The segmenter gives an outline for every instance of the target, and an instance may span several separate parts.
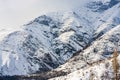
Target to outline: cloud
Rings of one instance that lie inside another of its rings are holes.
[[[81,2],[80,1],[82,0],[0,0],[0,26],[6,26],[4,27],[8,26],[13,27],[11,26],[16,27],[24,24],[28,21],[29,21],[34,18],[44,13],[48,12],[61,11],[65,11],[73,9],[79,6]]]

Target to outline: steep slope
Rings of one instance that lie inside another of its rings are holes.
[[[113,65],[112,62],[114,58],[113,57],[113,51],[117,45],[118,53],[120,52],[119,49],[120,49],[118,44],[120,39],[120,25],[112,29],[101,37],[94,42],[93,43],[93,44],[82,52],[78,54],[79,55],[73,57],[64,64],[58,67],[58,68],[51,71],[40,74],[36,74],[25,76],[20,77],[22,76],[15,77],[18,79],[23,80],[21,79],[30,80],[34,79],[47,80],[47,79],[54,80],[81,80],[79,79],[85,80],[89,80],[93,79],[98,80],[104,79],[102,80],[113,80],[115,78],[114,73]],[[117,59],[120,67],[120,54],[117,58]],[[120,74],[120,68],[118,71],[118,77],[120,77],[119,72]],[[114,40],[116,39],[117,41]]]
[[[120,51],[120,45],[119,47],[120,39],[120,25],[116,27],[111,30],[98,39],[88,48],[82,52],[78,55],[69,60],[68,62],[56,69],[56,71],[60,72],[60,71],[62,72],[63,71],[68,73],[68,75],[60,76],[56,77],[58,78],[49,79],[52,80],[75,80],[73,79],[78,80],[83,79],[87,80],[91,79],[91,76],[93,76],[93,79],[97,80],[101,80],[102,79],[107,80],[105,79],[109,80],[114,78],[114,75],[112,63],[112,58],[109,57],[112,57],[112,54],[115,48],[117,47],[118,51]],[[119,56],[118,58],[118,64],[120,61]]]
[[[110,41],[109,43],[108,41],[107,48],[103,46],[104,42],[101,39],[102,37],[103,39],[107,36],[103,37],[104,34],[109,34],[106,32],[113,30],[113,28],[120,24],[120,16],[119,18],[120,12],[120,5],[119,0],[96,0],[92,1],[92,0],[87,1],[89,2],[87,2],[79,8],[79,9],[68,12],[56,12],[43,15],[35,19],[27,24],[23,26],[19,29],[15,31],[10,32],[6,32],[0,40],[0,74],[3,75],[25,75],[39,72],[38,73],[50,70],[55,68],[64,63],[69,59],[77,52],[81,52],[82,50],[88,48],[82,53],[81,54],[83,55],[79,55],[80,59],[81,60],[74,61],[75,64],[78,64],[78,66],[71,63],[66,63],[62,68],[61,68],[57,70],[61,70],[65,69],[65,71],[67,71],[66,66],[70,65],[69,66],[71,70],[71,72],[76,70],[77,68],[81,68],[86,65],[87,65],[84,60],[87,59],[87,62],[92,62],[102,59],[104,59],[107,55],[108,54],[103,52],[107,49],[110,51],[108,47],[108,46],[112,46],[112,51],[114,46],[116,45],[111,45]],[[97,51],[101,48],[101,52]],[[93,53],[93,47],[95,45],[94,49],[95,48]],[[117,34],[113,35],[117,37]],[[100,43],[97,39],[100,39]],[[95,43],[91,43],[94,42],[95,40]],[[89,45],[94,44],[91,46]],[[99,46],[96,45],[101,45]],[[90,46],[89,48],[87,47]],[[71,68],[76,68],[74,69]]]
[[[52,17],[44,15],[37,18],[26,25],[23,26],[23,29],[11,33],[4,38],[0,43],[1,60],[0,67],[1,71],[1,75],[21,75],[31,73],[35,73],[36,71],[40,72],[50,70],[57,67],[58,66],[63,63],[70,58],[73,54],[75,52],[81,49],[82,50],[89,42],[91,38],[92,30],[89,30],[88,26],[83,27],[81,26],[80,25],[80,19],[75,16],[77,15],[72,12],[68,12],[60,15],[63,16],[59,18],[61,19],[61,21],[52,19]],[[59,16],[56,15],[56,17],[60,17]],[[78,29],[79,26],[79,31]]]

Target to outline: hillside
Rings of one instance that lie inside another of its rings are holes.
[[[120,52],[120,41],[120,5],[119,0],[86,0],[86,2],[78,8],[77,9],[66,12],[58,12],[48,13],[40,16],[29,22],[18,29],[13,30],[1,29],[0,36],[1,34],[0,41],[0,75],[3,76],[10,75],[8,76],[21,75],[29,75],[38,73],[38,77],[42,74],[39,74],[39,73],[48,74],[48,77],[56,80],[63,80],[67,79],[69,80],[69,77],[73,80],[73,77],[77,79],[89,80],[89,77],[91,73],[97,74],[93,76],[96,78],[94,79],[100,80],[102,75],[103,77],[106,71],[106,73],[107,73],[111,72],[111,74],[107,74],[111,77],[110,79],[114,77],[112,76],[111,61],[106,59],[111,57],[114,50],[116,47]],[[57,74],[56,72],[61,72],[62,70],[63,74],[59,73],[58,74],[57,76],[49,77],[49,74]],[[94,63],[105,60],[105,62],[100,62],[100,64],[94,64]],[[88,68],[89,65],[95,65],[93,66]],[[101,71],[97,69],[100,67]],[[49,70],[51,70],[55,71],[55,73],[51,71]],[[105,67],[107,64],[108,68]],[[49,72],[47,73],[46,71],[50,71],[50,73]],[[84,73],[84,76],[81,75]],[[58,77],[59,78],[54,78],[54,77]],[[86,68],[88,69],[83,69]]]

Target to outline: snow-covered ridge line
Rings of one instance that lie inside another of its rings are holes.
[[[69,60],[68,62],[56,69],[56,71],[70,71],[70,74],[67,75],[62,77],[63,76],[57,76],[57,78],[53,78],[49,80],[70,80],[77,79],[75,80],[83,79],[87,79],[89,80],[91,78],[90,74],[91,76],[91,69],[93,74],[94,72],[94,77],[92,78],[99,80],[103,79],[107,79],[109,80],[114,78],[114,74],[113,70],[114,70],[112,65],[112,61],[110,60],[113,59],[108,57],[112,57],[113,53],[115,48],[117,48],[118,54],[120,51],[120,45],[119,47],[120,39],[120,25],[119,25],[108,32],[99,39],[98,39],[88,48],[82,52],[78,55]],[[88,66],[90,65],[94,65],[95,63],[95,66],[88,68],[86,68],[87,64]],[[119,55],[117,59],[118,63],[120,62],[119,56],[120,57]],[[106,61],[104,63],[104,59],[106,60],[106,58],[108,62],[106,64]],[[119,77],[120,70],[119,68],[118,71],[118,75]],[[109,67],[104,67],[107,65]],[[85,68],[87,70],[84,70],[84,66]],[[99,69],[99,68],[102,70],[101,72]],[[81,75],[84,73],[86,75]],[[102,63],[102,65],[99,64]],[[87,76],[88,74],[89,76]],[[107,74],[109,75],[106,75]]]
[[[85,6],[86,4],[82,7],[80,9],[73,11],[61,13],[52,13],[40,16],[29,23],[25,25],[19,30],[19,29],[15,31],[9,33],[6,32],[4,36],[0,38],[0,74],[3,75],[25,75],[38,72],[38,73],[50,70],[55,68],[59,66],[64,63],[65,63],[65,61],[71,58],[76,51],[82,51],[87,46],[91,43],[91,46],[89,46],[86,50],[84,54],[90,57],[88,57],[90,62],[103,58],[102,56],[106,56],[106,54],[104,54],[104,50],[103,49],[107,48],[102,46],[104,45],[103,44],[99,44],[104,48],[102,48],[103,51],[95,55],[95,59],[94,54],[91,47],[92,46],[93,47],[95,52],[99,50],[96,49],[101,47],[96,45],[98,44],[93,42],[95,42],[102,38],[104,39],[104,35],[108,32],[112,30],[113,30],[113,32],[115,27],[120,24],[120,16],[119,18],[120,10],[120,3],[118,2],[112,6],[108,8],[103,10],[102,12],[96,11],[94,12],[89,6],[89,8]],[[107,4],[110,5],[111,1],[109,2],[108,0]],[[108,44],[109,46],[113,46],[114,45]],[[115,33],[115,35],[114,36],[119,35]],[[120,38],[117,36],[118,40]],[[98,6],[102,6],[100,5],[98,4]],[[107,47],[108,49],[109,51],[109,47]],[[102,43],[104,42],[99,41]],[[84,65],[83,63],[81,66]],[[93,46],[94,43],[94,47]]]
[[[70,12],[71,13],[66,13],[62,16],[61,20],[63,21],[56,21],[51,17],[44,15],[37,18],[30,23],[24,26],[22,30],[14,31],[16,32],[11,33],[1,41],[0,45],[1,55],[1,59],[2,59],[0,64],[1,72],[2,75],[21,75],[31,73],[35,73],[36,71],[41,72],[53,69],[54,68],[55,68],[61,64],[62,64],[67,60],[74,54],[71,54],[77,51],[77,50],[82,49],[86,46],[90,39],[90,33],[86,33],[85,28],[86,27],[80,27],[79,20],[79,18],[75,17],[76,15]],[[80,30],[76,29],[78,28],[82,28]]]

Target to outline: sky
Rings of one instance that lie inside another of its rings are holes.
[[[35,18],[45,13],[51,12],[62,11],[68,11],[75,8],[79,6],[81,2],[81,0],[0,0],[0,27],[11,27],[15,28],[19,26],[23,26],[21,25],[25,24]]]

